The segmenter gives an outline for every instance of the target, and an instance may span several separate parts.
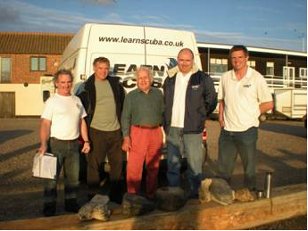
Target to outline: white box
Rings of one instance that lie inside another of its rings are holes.
[[[33,170],[32,168],[33,176],[35,177],[51,179],[55,179],[56,178],[57,164],[57,157],[50,153],[46,153],[43,155],[42,155],[38,153],[34,156],[33,165]]]

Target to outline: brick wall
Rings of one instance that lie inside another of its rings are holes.
[[[40,81],[40,76],[46,75],[50,75],[54,74],[57,70],[58,66],[60,63],[61,55],[47,55],[37,54],[39,55],[33,54],[1,54],[1,57],[10,57],[11,59],[11,83],[39,83]],[[47,64],[46,71],[31,71],[31,57],[34,57],[32,56],[46,57]]]

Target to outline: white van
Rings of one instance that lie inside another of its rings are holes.
[[[80,82],[87,79],[93,72],[92,64],[95,58],[102,56],[108,58],[111,64],[110,75],[121,77],[123,85],[127,92],[135,88],[136,84],[133,78],[135,70],[141,66],[147,66],[151,68],[153,72],[154,80],[153,86],[157,87],[161,87],[164,79],[167,75],[166,71],[170,68],[176,66],[176,58],[179,51],[183,48],[189,48],[194,52],[196,65],[201,69],[201,62],[194,34],[192,32],[177,30],[152,27],[142,26],[122,25],[114,24],[98,24],[90,23],[84,25],[76,35],[72,39],[66,48],[63,54],[60,68],[70,69],[75,77],[75,94],[78,90],[78,86]]]

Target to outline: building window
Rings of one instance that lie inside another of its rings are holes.
[[[10,83],[11,81],[11,58],[6,58],[0,57],[0,73],[1,71],[0,82],[3,83]]]
[[[256,61],[250,60],[248,62],[247,60],[247,65],[252,68],[255,69],[256,67]]]
[[[46,71],[46,57],[31,57],[31,71]]]
[[[226,59],[221,59],[211,58],[210,61],[210,72],[215,75],[216,74],[220,74],[226,72],[228,69],[228,60]]]
[[[266,62],[266,76],[274,76],[274,62]]]
[[[307,77],[307,68],[299,68],[300,78],[302,79],[306,79]]]

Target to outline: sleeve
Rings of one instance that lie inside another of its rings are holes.
[[[126,95],[125,92],[124,88],[120,82],[119,84],[119,91],[121,106],[121,110],[123,110],[123,103],[124,105],[125,95]]]
[[[81,98],[76,97],[77,103],[79,105],[80,109],[80,116],[81,118],[85,118],[87,115],[86,111],[80,99]]]
[[[217,96],[218,100],[219,101],[224,99],[223,82],[223,78],[221,75],[218,89],[218,98]]]
[[[161,118],[162,124],[163,126],[164,117],[165,105],[164,101],[164,97],[162,92],[159,88],[160,101],[161,111]]]
[[[129,94],[125,97],[124,101],[122,113],[121,118],[121,126],[123,137],[129,136],[131,123],[131,109],[130,96]]]
[[[264,77],[262,76],[261,75],[258,81],[258,90],[257,88],[258,99],[259,103],[269,102],[273,101],[273,98],[269,88]]]
[[[205,107],[207,112],[207,116],[213,112],[216,108],[217,104],[217,96],[213,82],[212,78],[210,76],[206,75],[205,78],[205,91],[203,95],[205,104]]]
[[[42,119],[46,119],[51,121],[53,116],[53,98],[50,98],[45,102],[45,106],[43,112],[41,116]]]

